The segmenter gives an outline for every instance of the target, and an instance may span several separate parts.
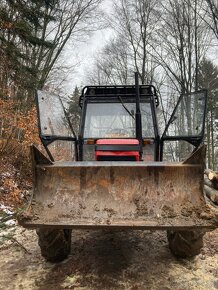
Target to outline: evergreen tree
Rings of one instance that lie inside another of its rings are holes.
[[[44,40],[35,32],[42,29],[41,23],[45,16],[48,5],[45,1],[7,0],[0,5],[0,25],[1,29],[0,34],[0,51],[2,60],[0,69],[2,93],[4,95],[9,95],[12,97],[16,96],[20,100],[26,102],[29,98],[33,96],[33,91],[37,86],[37,76],[38,72],[34,64],[35,60],[33,59],[34,51],[40,47],[50,48],[52,46],[52,42]],[[50,18],[50,22],[55,19]]]
[[[16,96],[23,104],[23,106],[32,104],[35,88],[42,89],[62,52],[65,47],[67,42],[72,36],[77,37],[83,36],[89,31],[97,27],[97,23],[98,9],[98,5],[103,0],[4,0],[0,5],[0,36],[0,51],[1,55],[0,64],[0,79],[2,95]]]
[[[79,125],[81,109],[79,106],[79,100],[81,93],[78,87],[76,86],[73,93],[70,97],[70,101],[68,103],[68,113],[70,117],[71,122],[76,133],[77,135],[79,130]]]

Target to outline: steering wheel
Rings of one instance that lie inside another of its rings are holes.
[[[111,128],[113,129],[109,129],[106,133],[106,137],[129,137],[129,133],[128,130],[127,130],[123,128]]]

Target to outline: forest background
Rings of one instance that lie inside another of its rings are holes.
[[[70,111],[74,113],[78,123],[79,117],[77,104],[83,82],[85,85],[133,84],[134,71],[138,71],[141,84],[151,84],[156,85],[160,99],[160,110],[165,124],[179,96],[204,88],[208,89],[208,108],[206,122],[205,142],[207,146],[207,167],[218,171],[218,49],[218,0],[119,0],[115,1],[87,0],[2,0],[0,4],[0,176],[0,203],[9,204],[19,204],[31,187],[31,166],[29,150],[29,144],[41,144],[38,135],[36,111],[34,99],[36,89],[43,89],[64,96],[64,101]],[[77,53],[78,49],[82,49],[93,35],[97,35],[100,30],[108,34],[103,45],[98,38],[94,38],[95,48],[91,62],[86,61],[83,67],[83,77],[76,77],[76,72],[81,69],[82,60]],[[73,75],[77,81],[72,81]]]

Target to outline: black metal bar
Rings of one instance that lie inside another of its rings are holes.
[[[135,96],[135,86],[131,85],[118,85],[116,86],[87,86],[82,89],[82,93],[80,97],[79,103],[80,107],[82,107],[83,99],[87,97],[96,97],[98,98],[102,96],[107,98],[110,97],[110,98],[117,95],[129,97],[133,96],[134,98]],[[155,101],[157,106],[158,106],[159,102],[155,87],[152,85],[140,85],[140,96],[147,96],[151,95],[155,97]],[[146,89],[147,91],[148,92],[144,93]]]
[[[64,141],[76,141],[76,138],[67,136],[63,136],[51,135],[40,135],[40,137],[46,145],[49,145],[55,141],[59,140]]]
[[[159,148],[160,146],[159,150],[160,154],[159,152],[159,160],[162,161],[163,161],[163,150],[164,144],[163,140],[160,140],[160,144]]]
[[[111,97],[119,95],[128,97],[133,96],[134,96],[134,92],[132,93],[126,94],[128,93],[115,92],[117,93],[106,94],[108,93],[103,94],[105,93],[99,94],[92,94],[94,95],[88,94],[87,97]],[[140,96],[149,96],[154,94],[150,93],[144,94],[140,93]]]
[[[153,123],[154,132],[155,136],[155,141],[154,139],[155,145],[155,154],[154,159],[155,161],[159,161],[160,159],[160,142],[159,129],[157,119],[156,106],[157,108],[157,101],[154,97],[150,97],[151,110]],[[154,87],[154,91],[156,94],[156,90]]]
[[[154,93],[153,94],[155,98],[155,103],[157,108],[159,105],[159,98],[157,94],[157,92],[155,86],[151,85],[149,86],[153,89]]]
[[[96,145],[95,148],[96,151],[140,151],[140,146],[138,145],[131,145],[125,144],[127,145],[122,144],[110,145],[105,144],[107,145]]]
[[[140,99],[139,82],[138,74],[139,73],[135,72],[135,85],[136,103],[136,112],[135,116],[136,124],[136,138],[138,139],[140,147],[140,159],[141,157],[143,152],[142,149],[142,123],[141,118],[140,103]]]
[[[35,94],[35,98],[37,113],[37,119],[38,129],[39,135],[42,135],[41,127],[40,114],[39,107],[38,94],[36,90]]]
[[[96,160],[101,161],[136,161],[136,156],[122,155],[123,156],[115,155],[111,155],[107,156],[98,156],[98,159]]]
[[[81,161],[83,160],[83,152],[84,136],[85,120],[86,115],[86,111],[87,103],[85,98],[81,101],[83,102],[82,105],[82,112],[80,120],[80,124],[78,140],[78,150],[79,148],[78,152],[79,154],[78,158],[80,162]]]
[[[154,151],[155,149],[154,154],[154,160],[156,161],[160,161],[160,138],[158,138],[160,137],[156,138],[154,144],[155,148]]]

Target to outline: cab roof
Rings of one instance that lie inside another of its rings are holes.
[[[87,86],[83,88],[82,93],[80,97],[79,104],[81,108],[83,103],[86,98],[88,98],[90,102],[91,101],[96,102],[114,102],[119,100],[119,98],[130,99],[134,101],[136,97],[135,86],[131,85],[119,86],[120,85],[116,86]],[[156,93],[156,88],[152,85],[141,85],[139,86],[140,98],[144,99],[149,98],[147,99],[154,98],[157,107],[159,105],[159,101],[158,97]]]

